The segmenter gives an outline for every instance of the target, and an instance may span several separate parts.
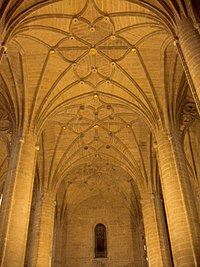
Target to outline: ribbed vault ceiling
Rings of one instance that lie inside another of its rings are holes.
[[[63,179],[66,184],[77,184],[76,190],[80,189],[79,193],[83,195],[83,188],[79,184],[93,188],[98,192],[101,182],[93,182],[102,175],[104,183],[103,190],[111,187],[110,177],[115,185],[119,178],[125,171],[124,188],[126,193],[127,183],[131,178],[141,191],[148,187],[156,187],[157,170],[153,148],[153,139],[152,135],[158,127],[165,125],[169,118],[178,123],[177,114],[181,111],[180,104],[187,86],[180,61],[173,43],[176,31],[176,22],[174,14],[187,15],[184,3],[172,1],[77,0],[47,1],[33,1],[3,1],[0,15],[3,22],[0,29],[3,46],[2,51],[2,60],[0,74],[0,98],[2,110],[10,120],[6,122],[10,132],[19,132],[23,135],[28,129],[39,135],[39,149],[37,163],[37,174],[41,188],[49,187],[58,188]],[[116,180],[114,173],[109,177],[110,167],[117,168]],[[90,165],[93,171],[87,175],[83,172]],[[95,172],[102,173],[99,177]],[[121,179],[116,188],[120,187]]]

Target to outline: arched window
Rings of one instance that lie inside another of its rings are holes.
[[[106,258],[107,256],[107,248],[106,231],[106,227],[102,224],[100,223],[95,226],[95,258]]]

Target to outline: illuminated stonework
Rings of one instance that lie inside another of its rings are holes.
[[[32,0],[28,1],[10,0],[0,0],[0,212],[0,266],[5,267],[148,267],[197,266],[200,262],[200,161],[200,129],[200,81],[199,77],[200,63],[200,46],[198,1],[173,0]]]

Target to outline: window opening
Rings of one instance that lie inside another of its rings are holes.
[[[95,258],[106,258],[107,256],[107,248],[106,231],[106,227],[102,224],[100,223],[95,226]]]

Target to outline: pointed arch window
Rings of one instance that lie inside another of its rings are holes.
[[[105,225],[104,225],[100,223],[95,226],[95,258],[106,258],[107,256],[107,244],[106,229]]]

